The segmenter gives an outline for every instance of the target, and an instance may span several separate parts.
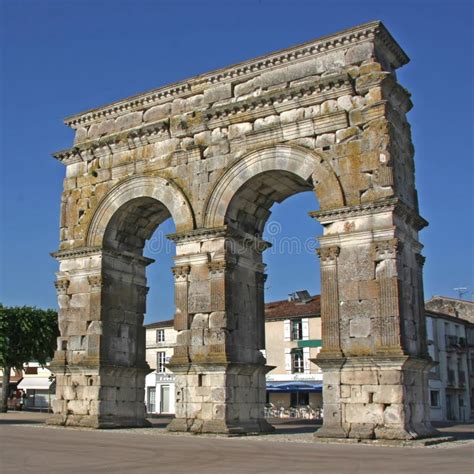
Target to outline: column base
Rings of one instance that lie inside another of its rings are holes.
[[[247,435],[269,433],[275,431],[275,428],[264,419],[256,421],[239,422],[233,423],[222,420],[203,420],[195,418],[176,418],[167,426],[167,430],[173,432],[189,432],[197,434],[206,433],[234,435]]]
[[[314,434],[313,436],[316,438],[347,438],[347,433],[348,432],[344,431],[342,427],[337,427],[331,426],[327,427],[323,426],[317,430]]]
[[[176,398],[176,418],[166,427],[170,431],[240,435],[272,432],[274,428],[264,419],[264,408],[266,391],[265,374],[272,368],[259,363],[193,363],[180,366],[175,364],[172,369],[175,374]]]
[[[71,427],[82,427],[98,429],[138,428],[143,428],[152,426],[148,420],[129,417],[114,416],[94,415],[70,415],[54,414],[48,418],[46,423],[49,425],[55,425]]]

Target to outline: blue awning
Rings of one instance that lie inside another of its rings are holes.
[[[322,393],[322,383],[314,382],[271,382],[266,384],[266,388],[267,392],[276,393],[290,393],[303,392],[318,393]]]

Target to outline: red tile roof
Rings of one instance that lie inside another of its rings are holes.
[[[265,304],[265,319],[282,319],[304,317],[316,317],[320,316],[320,295],[315,295],[305,302],[283,300],[270,302]],[[145,325],[145,329],[153,329],[158,328],[173,327],[173,320],[168,320],[164,321],[160,321]]]
[[[265,319],[278,319],[304,317],[311,317],[320,316],[321,311],[320,304],[320,295],[316,295],[311,297],[308,301],[304,303],[298,300],[294,301],[283,300],[271,302],[265,304]]]

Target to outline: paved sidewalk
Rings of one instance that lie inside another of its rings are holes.
[[[170,434],[163,430],[168,419],[158,418],[152,420],[155,428],[132,430],[92,430],[44,426],[45,414],[23,412],[0,415],[0,470],[1,474],[20,473],[126,473],[228,473],[312,473],[330,471],[334,473],[428,473],[432,474],[453,472],[457,474],[472,473],[474,469],[474,458],[473,425],[442,426],[441,431],[460,437],[459,441],[431,447],[416,447],[412,448],[357,445],[325,444],[314,442],[312,434],[315,428],[313,423],[284,420],[277,425],[277,434],[273,435],[243,438],[232,438]]]

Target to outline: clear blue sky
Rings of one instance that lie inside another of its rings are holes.
[[[286,1],[264,0],[207,1],[31,0],[0,0],[1,96],[1,260],[0,301],[4,304],[55,307],[56,298],[53,282],[57,264],[48,254],[58,248],[59,202],[65,168],[49,156],[52,152],[72,146],[73,133],[61,122],[66,116],[169,83],[299,43],[374,19],[381,19],[411,58],[411,62],[398,72],[399,81],[413,93],[414,108],[409,114],[416,151],[416,177],[422,215],[431,223],[421,234],[427,259],[425,267],[425,295],[442,294],[456,297],[453,287],[466,286],[473,292],[473,9],[471,1],[402,0],[394,1]],[[303,288],[319,292],[317,260],[311,251],[267,255],[269,273],[267,300],[284,298],[288,292]],[[274,209],[270,237],[277,241],[283,236],[300,238],[303,242],[320,233],[320,228],[306,216],[306,211],[318,207],[314,197],[306,193],[289,199]],[[159,230],[155,241],[147,249],[147,254],[158,259],[149,272],[151,288],[147,321],[172,317],[171,263],[169,254],[160,250]],[[172,231],[172,223],[166,223],[164,233]]]

